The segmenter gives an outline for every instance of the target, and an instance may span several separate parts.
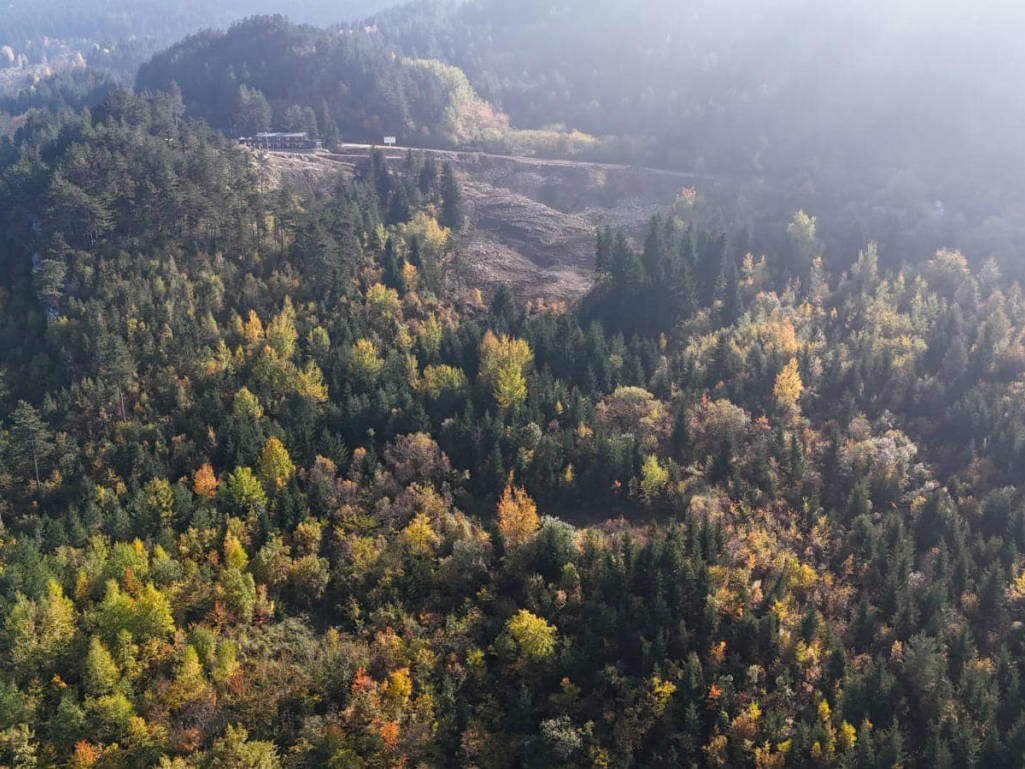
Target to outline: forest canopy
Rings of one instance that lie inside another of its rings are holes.
[[[715,769],[1018,769],[1025,751],[1025,311],[1022,203],[1021,9],[1010,3],[651,0],[636,2],[422,0],[381,12],[381,3],[295,3],[293,24],[272,4],[80,3],[66,9],[15,0],[0,32],[0,764],[21,769]],[[526,300],[500,282],[477,281],[475,259],[522,259],[485,228],[550,245],[575,226],[582,247],[576,300]],[[306,131],[328,146],[316,156],[255,151],[237,140],[264,130]],[[340,147],[396,135],[399,151]]]
[[[364,34],[293,25],[281,17],[252,17],[223,32],[205,32],[189,38],[153,58],[138,71],[137,88],[158,91],[177,84],[190,111],[218,127],[244,136],[263,130],[306,130],[336,141],[340,138],[378,141],[386,133],[401,136],[404,143],[453,145],[484,141],[502,135],[509,122],[477,97],[462,71],[436,60],[415,60],[396,56],[390,49]]]
[[[609,229],[596,238],[597,284],[578,307],[525,307],[505,290],[487,298],[453,289],[466,220],[450,219],[459,176],[414,153],[397,165],[373,152],[357,173],[316,194],[269,188],[255,159],[186,113],[180,96],[114,94],[93,111],[34,112],[0,148],[2,431],[0,435],[0,750],[11,766],[162,767],[483,766],[1016,767],[1022,750],[1025,517],[1024,468],[1025,301],[992,262],[974,271],[959,252],[941,249],[923,265],[886,269],[866,242],[836,271],[821,262],[813,214],[798,211],[785,223],[790,249],[766,254],[715,224],[672,212],[653,218],[641,242]]]

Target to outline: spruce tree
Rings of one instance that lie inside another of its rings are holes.
[[[41,466],[52,452],[53,447],[49,430],[34,407],[24,401],[20,401],[11,417],[11,448],[17,465],[26,465],[31,464],[33,475],[38,485],[41,479]]]
[[[463,206],[462,192],[451,163],[444,163],[441,182],[441,190],[442,202],[440,216],[440,224],[455,231],[461,230],[465,223],[465,214]]]
[[[430,195],[434,192],[438,182],[438,172],[436,160],[433,154],[428,153],[417,175],[417,184],[421,193],[426,196]]]
[[[408,221],[410,217],[410,206],[409,197],[403,184],[397,185],[391,196],[387,218],[387,223],[391,225],[398,224]]]
[[[738,269],[735,260],[728,254],[724,252],[722,267],[716,286],[716,295],[717,319],[720,326],[730,326],[739,318],[743,311],[743,298],[740,290]]]

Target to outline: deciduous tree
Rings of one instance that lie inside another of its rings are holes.
[[[524,489],[512,485],[511,481],[506,486],[498,506],[497,516],[500,530],[507,546],[514,548],[523,545],[531,539],[539,527],[539,519],[534,502],[527,494]]]

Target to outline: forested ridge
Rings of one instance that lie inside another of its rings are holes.
[[[180,87],[189,112],[223,131],[245,134],[266,129],[317,132],[331,148],[341,141],[379,143],[387,134],[410,146],[459,148],[505,154],[582,159],[681,170],[730,183],[731,218],[761,216],[784,221],[794,209],[815,208],[828,241],[835,226],[862,223],[870,233],[886,229],[912,241],[927,238],[968,254],[976,270],[991,256],[1015,280],[1025,277],[1017,257],[1025,243],[1020,182],[1025,166],[1019,140],[1025,117],[1013,95],[1020,79],[1014,36],[1023,19],[1020,7],[1002,2],[981,10],[950,2],[924,11],[917,0],[840,6],[788,0],[773,4],[644,1],[638,3],[522,2],[419,0],[329,30],[292,24],[280,17],[251,17],[222,30],[199,33],[158,54],[139,69],[137,90]],[[10,111],[36,103],[58,105],[63,87],[72,105],[92,104],[87,83],[55,84],[10,105]],[[889,238],[879,236],[880,258],[887,265],[922,261],[922,253],[905,248],[891,252]]]
[[[152,0],[83,0],[70,4],[56,0],[9,0],[4,9],[4,24],[0,32],[0,69],[10,66],[52,60],[67,46],[87,57],[100,53],[101,49],[125,46],[134,49],[133,56],[144,57],[190,33],[214,26],[223,26],[248,15],[280,11],[286,8],[272,0],[250,0],[243,2],[202,3],[197,0],[186,0],[170,5]],[[349,18],[379,10],[388,4],[371,0],[349,0],[342,4],[320,0],[293,0],[286,9],[296,21],[328,25],[339,23]],[[132,72],[126,70],[121,73],[130,76]],[[136,58],[133,67],[142,61]]]
[[[109,91],[131,86],[139,66],[160,51],[187,36],[212,27],[223,27],[252,14],[287,11],[296,22],[332,25],[384,8],[388,3],[375,0],[295,0],[285,3],[274,0],[253,0],[211,3],[197,0],[180,0],[172,4],[151,0],[10,0],[4,6],[0,27],[0,111],[18,115],[31,108],[92,107],[102,102]]]
[[[1018,261],[1025,239],[1021,217],[1025,160],[1018,138],[1025,127],[1025,113],[1014,95],[1022,76],[1016,36],[1025,21],[1025,6],[1011,2],[922,2],[918,0],[868,0],[845,4],[781,0],[769,3],[709,0],[641,0],[632,3],[532,0],[511,4],[496,0],[415,0],[354,25],[409,56],[437,58],[461,69],[479,94],[521,129],[564,128],[603,138],[585,151],[650,166],[733,176],[743,181],[742,195],[764,211],[781,194],[793,210],[814,205],[824,219],[839,210],[848,222],[873,210],[894,217],[906,231],[935,216],[948,230],[945,243],[983,261],[993,255],[1019,280]],[[758,181],[766,179],[770,192],[760,197]]]
[[[206,31],[190,37],[154,57],[140,68],[136,82],[139,89],[165,89],[177,84],[190,112],[225,130],[244,136],[269,129],[307,131],[333,144],[345,139],[379,141],[383,133],[401,135],[405,144],[455,144],[480,140],[489,133],[497,134],[509,126],[506,119],[477,97],[462,71],[436,60],[415,60],[397,56],[393,50],[365,34],[295,25],[280,16],[259,16],[240,21],[225,31]]]
[[[636,241],[609,229],[596,236],[596,288],[575,307],[523,306],[505,290],[488,297],[454,288],[467,222],[457,173],[416,152],[393,171],[376,152],[358,174],[315,196],[270,187],[263,164],[187,114],[180,93],[135,96],[117,92],[92,111],[33,112],[0,146],[0,617],[0,749],[11,767],[819,767],[1019,767],[1025,746],[1022,663],[1025,598],[1025,512],[1020,485],[1025,459],[1025,301],[992,261],[973,271],[959,252],[942,249],[926,263],[887,270],[870,241],[825,263],[813,213],[794,212],[784,245],[768,255],[721,217],[702,217],[689,190]]]
[[[1013,142],[1025,116],[1009,94],[1019,75],[1013,38],[1025,16],[1018,4],[919,3],[914,0],[872,0],[841,6],[786,0],[765,5],[703,0],[643,0],[635,3],[529,0],[513,5],[496,0],[413,0],[355,24],[412,56],[438,58],[461,68],[481,94],[509,113],[516,125],[533,129],[559,122],[597,135],[631,135],[651,140],[650,157],[682,167],[766,173],[774,177],[803,177],[821,184],[843,180],[862,191],[885,187],[896,172],[949,196],[951,184],[1012,184],[1024,158]]]

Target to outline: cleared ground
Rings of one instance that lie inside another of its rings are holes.
[[[612,226],[639,236],[651,215],[668,207],[683,187],[693,185],[697,178],[686,173],[603,164],[446,151],[414,150],[435,154],[440,162],[452,162],[463,186],[468,220],[455,277],[461,284],[490,292],[503,282],[523,298],[570,302],[585,293],[592,283],[595,235],[599,227]],[[340,169],[352,171],[368,156],[370,146],[348,144],[341,153],[294,154],[286,153],[265,153],[268,187],[285,183],[315,190]],[[385,152],[390,164],[405,161],[406,148],[393,148]]]

